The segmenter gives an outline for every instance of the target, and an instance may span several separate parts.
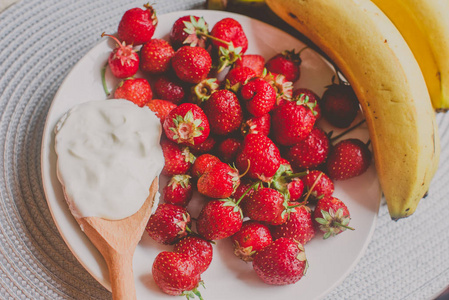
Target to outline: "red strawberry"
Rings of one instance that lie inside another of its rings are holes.
[[[269,228],[265,225],[255,221],[250,220],[243,222],[241,229],[231,237],[234,247],[234,254],[238,257],[244,261],[252,261],[255,254],[262,249],[272,243],[272,237]]]
[[[173,69],[178,77],[183,81],[190,83],[199,83],[208,76],[211,67],[212,61],[210,54],[203,48],[199,47],[183,46],[177,50],[171,60]]]
[[[185,99],[186,93],[184,85],[179,82],[179,80],[165,75],[160,75],[154,82],[154,89],[155,93],[158,97],[158,98],[166,100],[174,103],[175,104],[179,104]]]
[[[279,238],[270,245],[261,250],[254,258],[253,267],[256,273],[263,282],[273,285],[280,285],[293,284],[300,280],[307,270],[308,265],[305,254],[304,247],[299,243],[287,238]]]
[[[255,134],[260,133],[260,134],[268,136],[270,132],[271,126],[271,114],[267,113],[263,115],[258,117],[252,117],[243,122],[241,128],[241,132],[244,136],[248,134]]]
[[[183,147],[167,139],[162,139],[160,143],[164,155],[165,163],[162,173],[164,175],[173,175],[184,174],[188,173],[192,165],[195,160],[195,156],[190,153],[189,147]]]
[[[257,190],[263,187],[261,183],[257,183],[250,181],[244,177],[243,177],[240,184],[236,189],[233,195],[234,200],[235,199],[241,199],[239,200],[239,204],[243,211],[245,204],[246,200],[250,198],[253,193]]]
[[[334,193],[334,183],[326,174],[321,171],[317,170],[313,170],[303,177],[302,178],[303,183],[304,181],[305,191],[309,201],[310,199],[315,200],[319,199],[323,197],[330,196]]]
[[[209,266],[212,260],[213,256],[213,248],[211,243],[199,237],[195,236],[188,236],[183,238],[175,244],[173,252],[187,254],[197,265],[199,273],[203,273]]]
[[[236,233],[241,228],[243,217],[241,209],[233,199],[227,199],[211,200],[204,205],[197,219],[197,229],[199,234],[208,240],[217,240],[226,238]]]
[[[141,61],[140,66],[141,70],[150,74],[161,74],[167,72],[169,69],[171,60],[175,52],[171,45],[166,41],[162,39],[152,39],[147,42],[141,47],[140,52]]]
[[[150,237],[159,243],[167,245],[173,244],[183,237],[187,235],[191,223],[190,216],[186,209],[180,206],[167,203],[160,203],[155,212],[151,216],[146,226],[146,230]]]
[[[322,109],[322,113],[325,119],[332,125],[339,128],[345,128],[349,127],[356,117],[360,109],[358,100],[351,86],[346,84],[331,84],[326,90],[322,96],[320,105]]]
[[[304,185],[303,181],[299,178],[292,178],[288,184],[287,185],[287,189],[289,193],[290,198],[290,201],[297,201],[302,197],[304,190]]]
[[[153,95],[150,85],[146,79],[142,78],[129,78],[121,81],[116,89],[114,94],[114,98],[119,99],[126,99],[131,101],[142,108],[146,104],[152,99]]]
[[[317,224],[320,231],[324,232],[324,240],[331,236],[334,236],[342,232],[347,229],[354,230],[353,228],[348,226],[350,219],[350,214],[347,207],[340,199],[333,197],[325,197],[319,200],[315,208],[313,217]]]
[[[261,76],[263,74],[265,66],[265,60],[263,56],[256,54],[245,54],[240,57],[234,64],[234,68],[241,67],[248,67],[252,69],[256,74],[257,76]]]
[[[272,118],[272,125],[273,135],[278,143],[285,146],[293,145],[305,139],[310,133],[314,125],[316,120],[311,110],[307,107],[296,102],[284,102],[273,111]]]
[[[218,39],[222,40],[226,42],[231,42],[234,48],[242,47],[240,53],[243,54],[245,53],[248,47],[248,41],[246,36],[240,23],[234,19],[230,18],[225,18],[218,21],[213,27],[210,33],[215,39],[212,40],[212,44],[218,49],[219,47],[228,48],[228,44],[222,42],[217,40]]]
[[[193,154],[198,155],[206,153],[211,152],[215,146],[216,142],[217,142],[215,136],[211,135],[209,135],[207,139],[200,144],[197,144],[190,146],[190,149]]]
[[[271,111],[276,102],[276,91],[268,82],[263,79],[258,77],[251,80],[246,83],[241,89],[241,95],[242,99],[245,104],[247,109],[252,115],[257,116],[261,116]]]
[[[272,85],[276,92],[276,105],[279,105],[285,101],[290,101],[292,98],[293,88],[293,84],[291,81],[287,81],[286,77],[282,74],[278,74],[269,72],[266,76],[263,77],[266,81]]]
[[[271,228],[273,239],[278,239],[282,237],[289,238],[298,242],[304,245],[312,239],[315,235],[315,230],[310,208],[304,205],[300,205],[290,209],[288,218],[285,223]],[[289,203],[289,207],[295,205],[294,203]]]
[[[197,184],[198,192],[208,197],[213,198],[227,198],[231,196],[240,183],[239,172],[225,163],[219,162],[215,164],[199,177]]]
[[[197,105],[189,103],[183,103],[172,110],[166,118],[163,125],[164,131],[167,137],[171,140],[179,144],[190,145],[200,144],[206,140],[209,135],[210,129],[208,120],[202,109]]]
[[[326,164],[326,167],[330,178],[337,180],[346,180],[361,175],[367,170],[371,163],[372,156],[367,144],[363,143],[360,139],[350,138],[341,141],[331,148]]]
[[[300,55],[301,51],[305,49],[305,48],[296,53],[294,50],[288,51],[287,50],[277,54],[268,60],[265,65],[266,69],[270,72],[278,74],[283,74],[286,78],[286,80],[295,83],[299,79],[300,75],[300,70],[301,60]]]
[[[113,50],[109,56],[108,61],[109,66],[112,73],[115,77],[120,78],[125,78],[134,76],[137,72],[139,68],[139,56],[133,48],[132,45],[127,45],[123,41],[123,44],[114,36],[102,33],[101,37],[106,36],[113,38],[117,43],[117,47]]]
[[[192,258],[188,254],[164,251],[161,251],[156,257],[153,263],[152,270],[152,274],[155,282],[162,291],[167,294],[176,296],[181,295],[185,295],[192,298],[199,293],[197,289],[201,279],[197,266]]]
[[[292,100],[296,101],[300,100],[302,104],[303,103],[307,105],[313,112],[316,119],[318,120],[322,117],[321,109],[319,105],[319,104],[321,100],[318,95],[311,90],[306,88],[300,88],[293,91]]]
[[[250,197],[245,200],[243,207],[243,214],[253,220],[258,221],[265,222],[269,224],[278,225],[277,223],[286,221],[286,219],[280,218],[285,209],[285,199],[283,195],[278,191],[274,189],[266,187],[256,190]]]
[[[218,90],[212,94],[208,100],[204,104],[203,108],[209,122],[211,132],[218,135],[225,135],[237,130],[240,126],[243,119],[243,113],[237,96],[232,92],[228,90]]]
[[[241,141],[235,138],[231,137],[229,137],[222,141],[221,141],[217,147],[216,152],[217,155],[223,162],[228,163],[234,162],[241,145]]]
[[[220,84],[217,78],[206,78],[191,88],[191,92],[189,102],[191,102],[200,105],[204,102],[208,100],[212,94],[220,88]]]
[[[152,99],[145,105],[147,106],[153,111],[160,120],[162,125],[164,122],[166,117],[170,112],[173,109],[177,107],[177,105],[169,101],[157,99]]]
[[[121,19],[119,23],[117,32],[119,39],[135,46],[143,44],[149,41],[152,37],[156,28],[158,21],[154,8],[148,4],[144,4],[145,9],[137,8],[133,8],[125,12]]]
[[[197,157],[194,163],[193,164],[191,171],[192,175],[194,178],[198,178],[205,173],[214,165],[221,162],[219,158],[211,154],[207,153],[206,153]]]
[[[234,67],[228,72],[225,78],[225,88],[233,91],[237,93],[240,90],[241,86],[248,82],[250,79],[256,77],[256,73],[250,68],[246,67]]]
[[[173,175],[168,183],[163,190],[163,198],[166,203],[168,203],[181,206],[186,207],[190,201],[192,197],[193,191],[191,180],[191,176],[187,175]]]
[[[279,150],[275,144],[267,137],[261,134],[249,134],[245,136],[241,149],[238,154],[236,160],[236,165],[240,172],[243,173],[248,169],[247,175],[251,178],[255,179],[259,179],[265,182],[269,182],[273,176],[274,176],[280,165],[280,155]]]
[[[317,127],[313,127],[310,133],[304,140],[300,141],[289,148],[286,153],[286,157],[290,162],[294,169],[301,170],[317,168],[320,165],[324,163],[328,155],[329,151],[330,143],[328,135],[321,129]]]
[[[188,45],[193,47],[198,46],[204,48],[206,47],[206,37],[204,34],[209,34],[208,26],[203,17],[199,17],[191,15],[187,15],[182,17],[181,17],[175,21],[172,27],[169,35],[169,39],[173,47],[177,49],[184,45]]]

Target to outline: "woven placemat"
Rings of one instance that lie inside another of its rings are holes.
[[[143,3],[138,1],[98,0],[59,1],[55,0],[32,0],[15,3],[0,14],[0,142],[1,148],[0,163],[0,296],[4,299],[111,299],[110,293],[94,280],[78,262],[64,243],[53,221],[45,199],[40,172],[41,139],[47,112],[54,96],[63,80],[75,63],[87,53],[98,41],[100,32],[114,32],[123,12],[132,7],[140,7]],[[429,196],[422,201],[417,212],[410,218],[396,222],[391,221],[386,206],[381,206],[375,232],[365,254],[345,280],[328,295],[328,299],[430,299],[441,291],[449,282],[449,218],[445,215],[449,209],[449,202],[446,198],[449,188],[448,166],[447,161],[449,153],[445,147],[448,143],[449,115],[439,114],[437,118],[442,140],[441,166],[432,184]],[[187,0],[169,1],[157,1],[155,6],[159,14],[177,10],[204,8],[204,1]]]

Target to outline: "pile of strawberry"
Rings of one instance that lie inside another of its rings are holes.
[[[108,66],[115,77],[123,79],[114,92],[114,97],[127,99],[142,107],[147,105],[160,119],[163,130],[161,145],[166,160],[162,174],[170,178],[162,193],[162,202],[149,220],[146,231],[156,241],[165,245],[174,245],[173,251],[162,251],[155,259],[152,270],[154,280],[163,292],[173,295],[199,295],[197,288],[201,281],[200,277],[212,261],[213,241],[228,238],[232,240],[236,257],[251,263],[256,273],[265,283],[279,285],[296,283],[305,273],[308,266],[303,246],[322,231],[324,239],[336,235],[350,228],[350,213],[343,201],[333,196],[335,180],[345,180],[359,175],[366,171],[372,161],[368,144],[352,137],[338,141],[318,125],[322,120],[338,128],[349,128],[359,113],[358,101],[350,86],[340,81],[329,85],[321,98],[308,88],[293,88],[300,78],[301,52],[285,51],[265,60],[261,55],[247,53],[248,41],[241,24],[231,18],[220,19],[210,31],[208,25],[202,17],[187,15],[175,21],[167,40],[152,38],[158,19],[151,5],[145,5],[145,9],[135,8],[124,13],[118,28],[118,44],[109,57]],[[204,197],[196,199],[203,207],[197,216],[191,217],[188,208],[195,190]],[[144,76],[135,76],[139,69]]]

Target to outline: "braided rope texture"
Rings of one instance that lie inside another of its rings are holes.
[[[73,66],[99,41],[101,32],[114,32],[123,13],[129,8],[142,6],[143,2],[111,0],[73,0],[29,0],[16,3],[0,14],[0,276],[0,298],[5,299],[111,299],[111,294],[92,278],[71,253],[59,234],[47,206],[40,173],[40,148],[46,116],[53,98],[63,80]],[[391,221],[386,206],[382,204],[374,235],[363,257],[344,281],[329,294],[327,299],[430,299],[444,289],[449,282],[449,218],[445,215],[449,208],[449,202],[445,198],[449,192],[448,160],[449,152],[445,146],[449,143],[449,116],[440,113],[437,117],[442,143],[441,165],[432,184],[429,196],[422,202],[413,217],[395,222]],[[204,8],[205,1],[195,0],[163,0],[155,4],[158,14],[179,10]]]

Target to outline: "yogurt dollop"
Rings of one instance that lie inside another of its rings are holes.
[[[57,170],[58,178],[63,186],[66,199],[72,213],[76,218],[91,217],[99,217],[111,220],[119,220],[130,216],[139,210],[149,195],[149,189],[154,178],[160,174],[164,165],[164,156],[160,145],[161,125],[156,115],[148,107],[139,107],[130,101],[121,99],[90,101],[78,105],[69,110],[61,119],[55,127],[55,148],[57,156]]]

